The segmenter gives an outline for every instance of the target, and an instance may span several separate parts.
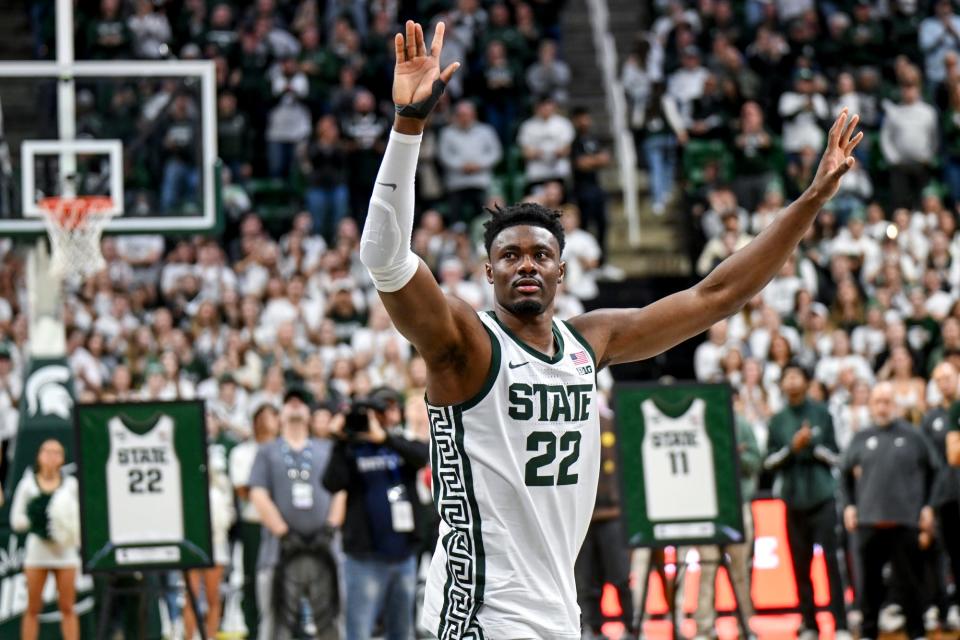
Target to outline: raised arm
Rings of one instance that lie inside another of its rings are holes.
[[[480,369],[479,373],[465,376],[478,378],[477,389],[481,386],[487,369],[478,363],[489,361],[491,347],[483,326],[470,306],[459,299],[445,296],[428,268],[411,250],[414,209],[414,181],[421,139],[427,117],[440,97],[447,82],[460,65],[454,62],[441,72],[439,64],[445,24],[438,23],[429,54],[426,49],[422,27],[412,21],[406,21],[406,35],[397,34],[395,38],[396,61],[393,92],[397,113],[389,142],[378,173],[361,239],[360,255],[395,326],[416,348],[426,361],[431,377]],[[427,384],[431,401],[439,403],[459,402],[472,395],[472,380],[453,375],[442,393]],[[468,353],[478,361],[467,364],[465,358]]]
[[[800,197],[779,214],[776,220],[751,242],[725,260],[695,286],[662,299],[643,308],[625,309],[601,309],[573,318],[571,322],[593,346],[600,366],[641,360],[657,355],[683,341],[699,334],[718,321],[728,317],[740,309],[778,273],[786,259],[794,250],[821,208],[838,190],[840,179],[854,164],[853,151],[864,134],[855,132],[858,116],[849,117],[845,108],[830,129],[827,146],[813,181]]]

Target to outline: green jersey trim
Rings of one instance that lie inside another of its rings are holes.
[[[127,430],[139,436],[145,436],[151,432],[159,424],[160,420],[164,417],[164,413],[157,413],[144,420],[136,420],[129,416],[123,414],[119,414],[115,417]]]
[[[548,364],[556,364],[562,360],[565,348],[564,345],[563,335],[558,329],[555,322],[552,322],[552,331],[556,347],[554,355],[550,357],[535,349],[526,343],[520,338],[505,324],[499,319],[493,311],[488,311],[487,313],[513,341],[525,351],[531,355]]]
[[[432,436],[437,457],[433,460],[433,478],[437,508],[441,518],[451,529],[440,541],[447,555],[443,601],[437,635],[440,640],[481,640],[484,636],[476,616],[483,603],[485,583],[485,557],[479,508],[474,491],[471,465],[465,449],[462,409],[454,407],[432,407],[428,408]]]
[[[450,407],[465,411],[474,407],[480,403],[489,393],[497,379],[501,363],[501,349],[499,340],[491,329],[480,320],[491,341],[491,353],[489,369],[483,385],[479,391],[472,397],[461,403],[450,405],[440,405],[432,403],[426,393],[424,396],[427,405],[438,408]]]

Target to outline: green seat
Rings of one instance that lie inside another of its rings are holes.
[[[731,179],[733,159],[722,142],[713,140],[689,140],[683,150],[683,173],[689,189],[694,189],[704,184],[705,180],[706,169],[711,162],[720,162],[720,178],[725,181]]]
[[[271,233],[280,233],[285,230],[289,222],[301,208],[299,198],[288,182],[278,178],[256,178],[248,181],[245,186],[252,203],[253,210],[257,212]]]

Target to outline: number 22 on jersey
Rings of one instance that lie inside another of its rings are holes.
[[[534,431],[529,434],[526,441],[526,452],[538,454],[530,458],[525,465],[525,485],[530,486],[553,486],[576,485],[580,476],[570,470],[580,457],[581,432],[572,430],[558,434],[551,431]],[[560,453],[560,463],[554,469],[554,463],[558,457],[558,448]]]

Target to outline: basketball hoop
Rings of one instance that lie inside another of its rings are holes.
[[[50,274],[61,281],[69,274],[87,276],[97,273],[106,266],[100,247],[100,240],[103,229],[114,215],[112,198],[104,196],[77,196],[73,197],[48,197],[40,199],[37,204],[43,212],[43,216],[51,243]]]

